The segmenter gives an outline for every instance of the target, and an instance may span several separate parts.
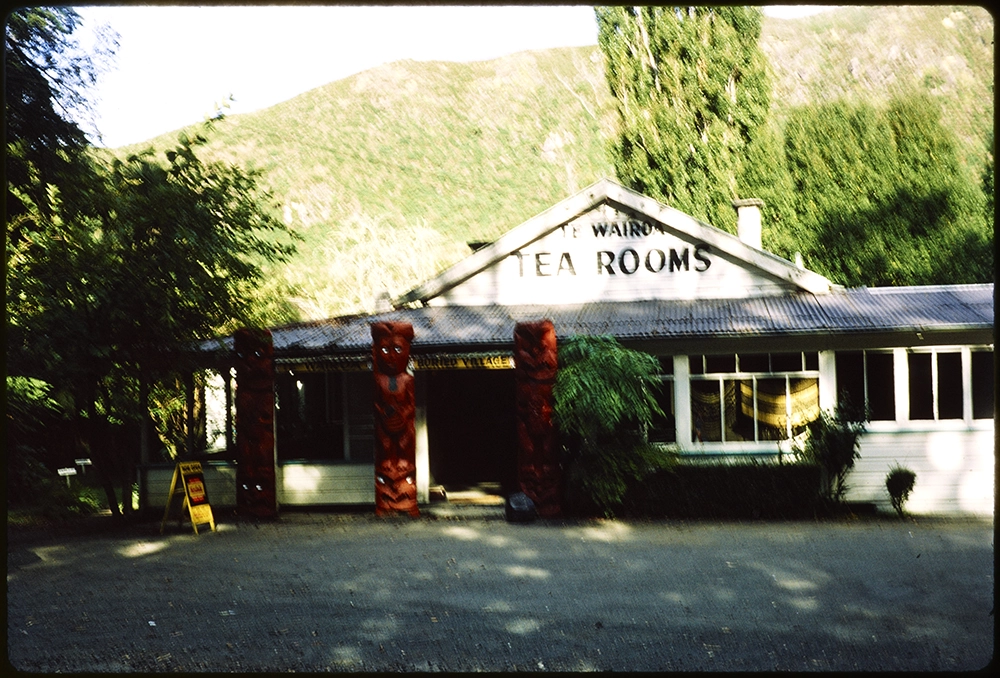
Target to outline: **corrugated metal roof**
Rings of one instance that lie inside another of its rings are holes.
[[[272,328],[276,359],[324,355],[367,355],[371,346],[370,323],[387,319],[412,323],[415,335],[412,346],[414,353],[484,349],[511,346],[516,322],[551,318],[560,339],[576,334],[610,334],[624,340],[683,339],[821,334],[858,334],[906,331],[978,330],[991,329],[994,323],[993,284],[837,289],[825,294],[796,293],[792,295],[734,299],[610,302],[573,305],[481,306],[438,306],[396,310],[365,316],[349,316]],[[218,351],[218,340],[202,343],[204,352]],[[225,344],[231,350],[231,337]]]

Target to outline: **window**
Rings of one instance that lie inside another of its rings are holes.
[[[373,458],[373,437],[372,382],[370,373],[337,372],[319,373],[285,373],[276,376],[276,395],[277,453],[279,460],[342,460],[367,461]]]
[[[892,352],[856,351],[836,352],[836,374],[838,393],[838,402],[842,407],[853,408],[866,408],[868,421],[895,421],[895,407],[893,357]]]
[[[909,421],[934,421],[963,420],[971,408],[972,419],[992,419],[994,406],[994,382],[993,351],[986,347],[970,349],[955,347],[913,349],[906,351],[907,393],[908,408],[905,415]],[[888,351],[847,351],[836,353],[836,370],[839,402],[862,403],[867,406],[870,421],[895,421],[893,354]],[[963,368],[963,360],[970,360],[971,384],[965,384],[967,366]],[[966,392],[971,392],[972,402],[966,406]],[[971,358],[963,358],[963,353],[968,353]]]
[[[654,394],[657,402],[664,414],[654,418],[647,436],[648,441],[654,443],[671,443],[676,442],[676,434],[673,381],[673,357],[659,357],[661,369],[661,388]]]
[[[963,385],[961,352],[957,350],[931,350],[923,352],[908,352],[907,357],[909,376],[909,420],[942,420],[963,418]]]
[[[228,448],[227,441],[227,425],[231,427],[235,420],[235,405],[233,401],[233,387],[235,383],[235,369],[231,368],[228,374],[215,370],[207,370],[204,374],[204,408],[206,440],[205,445],[205,451],[210,454],[226,452]],[[229,430],[229,438],[234,437],[234,431]]]
[[[786,440],[803,432],[807,424],[819,417],[818,353],[782,353],[742,354],[689,357],[691,377],[692,442],[722,442]]]
[[[986,349],[975,349],[971,353],[972,403],[972,415],[974,419],[992,419],[994,415],[994,387],[995,371],[993,351]]]

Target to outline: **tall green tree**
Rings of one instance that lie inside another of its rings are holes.
[[[117,35],[102,28],[94,51],[83,50],[74,36],[80,25],[80,17],[71,7],[23,7],[6,16],[4,64],[6,211],[8,227],[16,240],[22,230],[30,230],[36,212],[44,216],[51,214],[48,187],[79,180],[79,171],[86,171],[75,163],[88,146],[87,135],[78,122],[87,118],[90,107],[88,92],[115,52]]]
[[[6,182],[4,204],[6,229],[5,248],[7,371],[16,375],[58,372],[58,357],[33,361],[15,347],[22,345],[24,313],[18,313],[33,302],[12,296],[11,282],[18,274],[19,256],[28,243],[38,243],[54,250],[62,241],[50,235],[50,226],[56,221],[54,199],[60,186],[81,186],[95,183],[91,162],[87,158],[87,136],[76,120],[86,119],[88,88],[95,82],[106,60],[113,54],[116,36],[106,31],[96,53],[82,50],[74,36],[81,17],[70,7],[29,7],[16,9],[5,17],[4,81],[4,170]],[[21,411],[16,421],[7,420],[8,435],[18,428],[23,445],[11,445],[12,438],[7,437],[8,464],[23,461],[22,470],[32,464],[28,450],[37,450],[50,422],[53,389],[50,383],[34,381],[39,387],[21,392]],[[18,384],[28,381],[7,377],[7,391],[19,390]],[[47,335],[34,337],[45,343]],[[65,394],[58,401],[66,403]]]
[[[275,216],[268,196],[257,188],[257,176],[234,166],[202,162],[195,151],[206,139],[181,137],[176,146],[157,159],[150,151],[120,160],[89,147],[86,136],[74,119],[86,106],[86,90],[99,72],[97,56],[82,53],[73,37],[80,18],[69,8],[28,8],[9,15],[5,35],[7,217],[6,246],[6,366],[9,375],[39,380],[47,386],[36,390],[53,396],[71,412],[86,451],[93,455],[113,512],[118,509],[110,479],[112,462],[93,438],[100,422],[136,420],[147,415],[137,407],[138,384],[175,370],[188,342],[261,320],[255,295],[265,266],[279,264],[294,248],[287,229]]]
[[[764,170],[781,170],[780,162],[760,166],[768,144],[759,152],[752,147],[767,119],[770,101],[770,84],[766,59],[759,46],[763,14],[758,7],[641,7],[596,7],[599,45],[604,54],[609,88],[617,102],[619,129],[610,149],[618,177],[626,185],[719,227],[735,230],[735,214],[731,203],[734,198],[764,197],[750,194],[773,183]],[[786,218],[792,218],[789,210],[782,211]]]
[[[73,393],[76,413],[93,427],[100,416],[131,420],[145,415],[120,399],[123,382],[147,381],[178,367],[186,345],[195,340],[233,329],[254,319],[254,290],[261,278],[261,265],[285,259],[294,249],[289,233],[267,204],[267,196],[257,188],[255,176],[233,166],[202,162],[195,153],[205,137],[184,138],[158,162],[150,152],[121,159],[93,160],[93,182],[50,190],[51,217],[39,221],[34,234],[13,241],[8,255],[8,366],[12,373],[39,378]]]
[[[785,129],[785,154],[794,183],[797,211],[803,226],[800,243],[811,267],[844,285],[901,285],[987,282],[993,278],[993,227],[987,219],[987,198],[982,189],[989,175],[977,176],[962,163],[957,140],[940,121],[940,107],[925,94],[895,96],[884,108],[865,103],[836,102],[797,108],[790,116]]]

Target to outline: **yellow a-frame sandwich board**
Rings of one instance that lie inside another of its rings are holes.
[[[182,514],[187,511],[194,531],[197,536],[199,524],[209,524],[212,531],[216,530],[212,510],[206,493],[201,462],[180,462],[176,465],[172,479],[166,507],[160,530],[162,535],[169,515],[173,501],[176,496],[183,495]]]

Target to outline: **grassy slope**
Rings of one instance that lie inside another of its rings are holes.
[[[605,151],[614,123],[614,107],[604,83],[602,57],[596,46],[521,53],[479,63],[396,62],[324,86],[262,111],[230,117],[221,122],[208,148],[208,157],[263,170],[263,182],[282,206],[284,219],[307,238],[296,261],[279,275],[296,287],[295,302],[307,318],[371,309],[379,293],[396,296],[467,254],[466,241],[490,240],[583,187],[614,172]],[[877,102],[906,85],[926,89],[940,99],[945,119],[965,143],[971,160],[980,161],[993,117],[993,18],[982,8],[928,7],[851,7],[796,21],[765,19],[762,46],[775,71],[774,111],[780,117],[790,106],[836,98],[859,98]],[[171,132],[139,146],[165,148],[177,137]]]
[[[470,64],[404,61],[385,65],[310,91],[263,111],[224,119],[209,149],[211,157],[263,169],[266,184],[283,203],[286,222],[307,230],[317,224],[331,225],[356,211],[391,223],[424,223],[458,240],[490,239],[575,191],[614,172],[605,157],[600,116],[610,120],[602,67],[597,47],[519,53],[500,59]],[[174,138],[168,134],[150,142],[157,148]]]

